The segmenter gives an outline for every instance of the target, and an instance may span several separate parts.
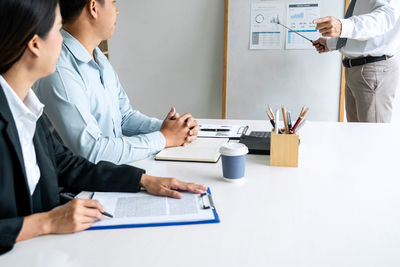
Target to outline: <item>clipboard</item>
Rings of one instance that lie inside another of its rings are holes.
[[[115,229],[134,228],[151,227],[172,226],[187,225],[206,224],[219,223],[220,219],[216,209],[214,203],[210,189],[208,189],[205,193],[198,195],[199,199],[199,204],[200,202],[202,210],[211,210],[213,217],[212,219],[187,221],[177,221],[146,223],[119,224],[111,225],[93,226],[86,230],[96,230]],[[92,196],[93,197],[95,193],[93,193]]]

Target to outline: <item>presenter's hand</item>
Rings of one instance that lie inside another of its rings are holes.
[[[57,207],[53,209],[47,213],[48,217],[48,233],[54,233],[58,234],[71,233],[81,231],[86,229],[90,227],[95,220],[102,220],[104,216],[100,213],[105,211],[102,205],[96,200],[79,199],[75,199],[63,205]]]
[[[140,185],[145,188],[147,192],[153,195],[166,196],[179,199],[182,198],[182,194],[178,191],[185,191],[198,194],[204,193],[207,189],[207,187],[193,183],[187,183],[174,178],[166,178],[156,177],[144,174],[142,174]]]
[[[313,23],[316,24],[316,30],[320,32],[324,37],[330,37],[335,38],[340,37],[342,30],[342,24],[340,20],[336,18],[329,16],[327,17],[320,18],[314,20]]]
[[[322,53],[329,52],[329,49],[327,45],[327,39],[325,38],[319,38],[318,40],[314,41],[313,40],[313,45],[319,53]]]
[[[192,116],[188,113],[178,117],[179,114],[177,114],[175,108],[172,108],[165,119],[163,123],[161,128],[161,132],[164,136],[166,140],[166,147],[171,147],[185,145],[188,141],[188,137],[190,137],[190,129],[187,123]]]

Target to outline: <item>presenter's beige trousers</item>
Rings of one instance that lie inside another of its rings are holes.
[[[396,91],[399,86],[400,78],[400,68],[399,59],[395,56],[390,59],[345,69],[346,78],[345,99],[346,114],[348,122],[372,122],[387,123],[391,121],[392,113],[392,106]]]

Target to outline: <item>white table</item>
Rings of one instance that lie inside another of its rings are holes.
[[[400,266],[400,159],[398,152],[400,148],[400,125],[322,123],[310,122],[301,131],[301,142],[298,168],[271,167],[266,164],[270,157],[249,155],[247,160],[246,181],[241,184],[230,184],[221,179],[221,164],[159,162],[150,159],[138,162],[137,166],[145,168],[149,174],[175,177],[204,184],[210,186],[222,222],[218,224],[90,231],[66,235],[49,235],[18,243],[12,251],[0,258],[0,266],[70,266],[219,266],[273,266],[336,267]],[[262,130],[270,126],[262,121],[248,122],[253,130]],[[223,123],[243,123],[238,121],[226,121]]]

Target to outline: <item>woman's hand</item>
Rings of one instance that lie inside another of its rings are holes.
[[[75,199],[65,204],[57,207],[48,212],[38,213],[24,217],[23,225],[17,238],[17,242],[29,239],[38,236],[46,234],[61,234],[77,232],[88,228],[97,220],[102,220],[103,218],[102,212],[104,212],[104,207],[96,200]]]
[[[91,227],[92,223],[98,220],[102,220],[103,218],[102,212],[105,212],[103,207],[97,200],[75,199],[64,205],[57,207],[52,210],[48,212],[49,224],[49,229],[50,233],[58,233],[56,234],[71,233],[81,231]]]

